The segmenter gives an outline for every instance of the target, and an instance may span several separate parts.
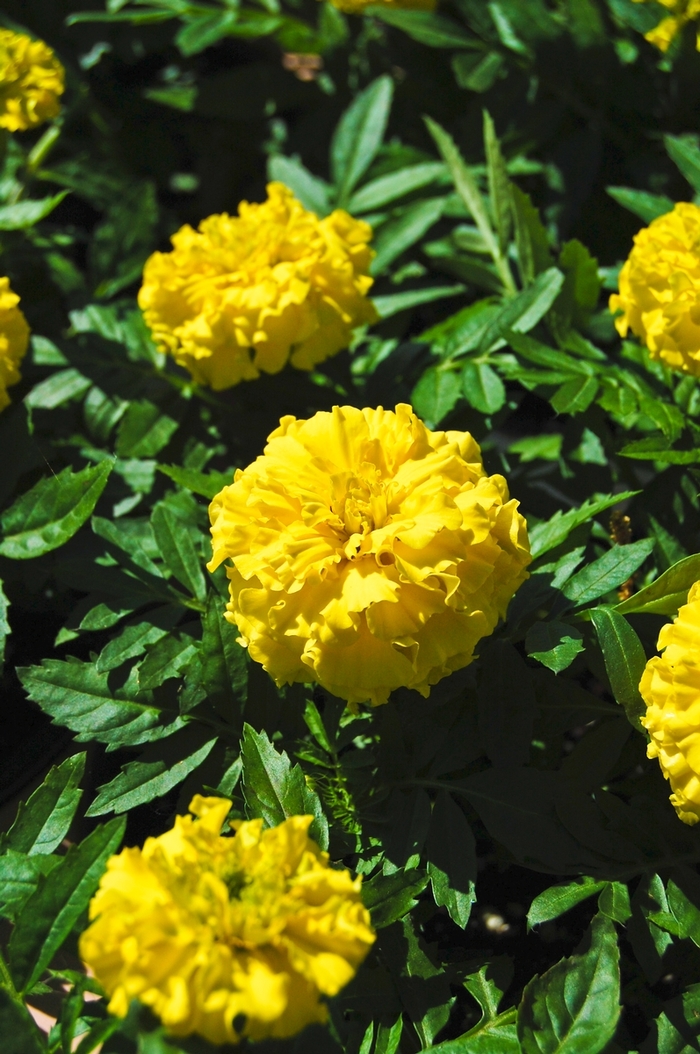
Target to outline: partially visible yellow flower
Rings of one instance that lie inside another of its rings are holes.
[[[653,359],[660,360],[673,369],[700,377],[700,207],[690,203],[678,203],[671,212],[659,217],[635,236],[633,248],[619,275],[619,293],[610,297],[610,310],[623,312],[614,322],[618,331],[624,338],[629,329],[645,343]]]
[[[687,23],[697,20],[700,16],[700,0],[655,0],[666,8],[672,13],[664,19],[653,29],[644,35],[647,40],[665,53],[675,38],[684,28]],[[696,47],[700,50],[700,32],[697,37]],[[636,0],[636,2],[646,2],[646,0]]]
[[[189,807],[194,816],[177,816],[173,830],[147,839],[143,848],[128,848],[111,858],[89,910],[92,924],[80,937],[80,954],[110,995],[109,1011],[123,1017],[135,998],[155,1012],[171,1035],[182,1036],[196,1033],[216,1044],[292,1036],[312,1022],[324,1022],[328,1014],[322,996],[334,996],[354,975],[376,938],[360,896],[361,879],[329,866],[328,858],[308,836],[310,816],[293,816],[275,828],[263,830],[263,821],[234,822],[235,837],[220,835],[231,801],[196,795]]]
[[[241,642],[278,683],[317,682],[348,703],[385,703],[392,690],[408,686],[428,697],[432,685],[471,662],[477,642],[492,631],[524,578],[530,558],[526,524],[501,475],[486,476],[478,446],[469,433],[429,431],[408,405],[399,404],[394,411],[337,406],[303,421],[287,415],[269,438],[263,455],[236,477],[211,503],[213,554],[210,571],[229,559],[230,599],[226,617],[238,626]]]
[[[32,40],[29,36],[0,28],[0,126],[12,132],[32,128],[57,115],[60,111],[59,96],[64,92],[64,69],[49,46],[41,41]]]
[[[331,0],[334,6],[347,13],[354,14],[361,14],[368,5],[373,4],[392,9],[416,10],[433,11],[436,6],[436,0]]]
[[[640,691],[647,706],[646,716],[641,719],[651,738],[647,751],[649,758],[658,757],[663,776],[670,781],[672,792],[670,800],[681,820],[693,826],[700,818],[700,582],[696,582],[689,591],[686,605],[681,607],[675,620],[661,628],[657,645],[659,650],[664,649],[663,655],[654,657],[648,661],[640,683]]]
[[[240,203],[238,217],[214,214],[200,223],[198,232],[186,224],[172,238],[173,252],[153,254],[146,263],[139,302],[156,344],[190,372],[195,381],[220,390],[259,376],[260,372],[278,373],[287,362],[306,371],[348,345],[353,328],[377,320],[378,315],[367,294],[374,280],[367,274],[373,254],[368,245],[372,232],[369,225],[338,209],[323,220],[304,208],[284,184],[270,183],[267,201],[261,204]]]
[[[8,277],[0,277],[0,412],[11,402],[6,389],[20,381],[19,365],[27,350],[30,330],[23,313],[18,306],[20,298],[10,288]]]

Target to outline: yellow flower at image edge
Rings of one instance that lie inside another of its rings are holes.
[[[146,263],[139,302],[156,344],[190,372],[196,382],[219,390],[259,377],[260,371],[277,374],[289,360],[293,366],[306,371],[347,346],[354,328],[378,320],[377,312],[367,295],[374,281],[367,273],[374,252],[367,246],[372,234],[369,225],[338,209],[323,220],[304,208],[285,185],[271,182],[268,186],[268,200],[261,204],[240,203],[238,217],[214,214],[201,222],[197,232],[187,224],[172,237],[173,251],[153,254]]]
[[[673,41],[689,22],[698,20],[700,16],[700,0],[655,0],[670,11],[669,16],[662,19],[655,28],[644,34],[645,39],[665,53]],[[700,51],[700,32],[697,39],[697,47]],[[635,0],[635,2],[646,2],[646,0]]]
[[[23,313],[18,306],[20,298],[10,289],[8,277],[0,277],[0,412],[11,402],[6,389],[20,381],[19,365],[27,350],[30,330]]]
[[[468,433],[429,431],[407,404],[390,411],[343,406],[302,421],[288,415],[270,436],[264,454],[226,486],[210,505],[213,545],[212,571],[229,558],[230,597],[226,617],[238,626],[241,642],[278,684],[315,681],[352,705],[362,702],[385,703],[391,690],[408,686],[427,696],[433,684],[472,661],[477,641],[492,632],[518,586],[525,580],[530,559],[526,525],[501,475],[487,476],[478,445]]]
[[[310,1023],[326,1021],[327,1011],[321,996],[333,996],[351,980],[376,938],[360,896],[361,879],[329,866],[328,858],[308,836],[310,816],[293,816],[275,828],[263,830],[263,821],[234,822],[235,837],[219,834],[232,803],[226,799],[195,796],[190,806],[193,816],[177,816],[173,830],[146,841],[142,849],[129,847],[111,858],[90,908],[91,925],[80,937],[80,955],[111,997],[109,1011],[123,1017],[134,998],[150,1008],[175,1037],[196,1033],[215,1044],[236,1043],[242,1038],[292,1037]]]
[[[41,41],[32,40],[29,36],[0,28],[0,127],[12,132],[30,129],[58,115],[60,108],[59,98],[64,90],[64,69],[49,46]]]
[[[618,332],[625,338],[629,329],[645,343],[653,359],[660,360],[674,370],[700,376],[700,207],[690,203],[678,203],[671,212],[659,217],[635,236],[633,248],[619,275],[619,293],[610,297],[610,312],[623,311],[614,321]]]
[[[675,620],[661,628],[657,646],[664,653],[649,660],[640,683],[640,691],[647,707],[646,715],[641,720],[651,737],[647,752],[650,758],[658,757],[663,776],[670,781],[672,792],[670,800],[681,820],[693,826],[700,818],[700,581],[690,589],[686,605],[681,607]]]

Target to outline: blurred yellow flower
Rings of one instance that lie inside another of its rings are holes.
[[[20,381],[19,365],[27,349],[30,330],[23,313],[18,306],[20,298],[11,291],[8,277],[0,277],[0,412],[11,402],[6,389]]]
[[[240,203],[238,217],[214,214],[200,223],[198,232],[186,224],[172,238],[173,252],[153,254],[146,263],[139,302],[156,344],[190,372],[196,382],[220,390],[259,376],[260,372],[278,373],[287,362],[306,371],[348,345],[353,328],[377,320],[377,313],[367,294],[373,282],[367,273],[373,254],[368,245],[372,232],[369,225],[338,209],[323,220],[304,208],[284,184],[270,183],[267,201],[261,204]]]
[[[173,830],[147,839],[143,848],[128,848],[111,858],[89,910],[92,924],[80,937],[80,954],[110,995],[109,1011],[124,1017],[133,998],[148,1006],[174,1036],[196,1033],[216,1044],[292,1036],[312,1022],[325,1022],[328,1013],[321,997],[334,995],[352,978],[376,938],[360,896],[361,879],[329,866],[328,858],[308,836],[310,816],[293,816],[275,828],[263,830],[263,821],[234,822],[235,837],[220,834],[231,804],[227,799],[195,796],[189,808],[196,818],[177,816]]]
[[[675,37],[682,31],[687,23],[697,20],[700,16],[700,0],[655,0],[671,12],[669,16],[663,19],[656,27],[645,34],[645,38],[663,52],[667,51]],[[696,41],[696,46],[700,51],[700,32]],[[646,2],[646,0],[636,0],[636,2]]]
[[[665,649],[663,655],[654,657],[648,661],[640,683],[640,691],[647,706],[646,716],[641,719],[650,736],[647,753],[650,758],[658,757],[663,776],[670,781],[672,792],[670,800],[681,820],[693,826],[700,818],[700,581],[690,588],[687,604],[681,607],[675,620],[661,628],[657,644],[658,650]]]
[[[614,321],[618,332],[624,337],[630,328],[645,343],[653,359],[660,360],[673,369],[700,376],[700,208],[693,203],[678,203],[671,212],[659,217],[635,236],[633,248],[619,275],[619,293],[610,297],[611,312],[623,311]]]
[[[226,617],[238,626],[241,642],[278,683],[317,682],[348,703],[384,703],[393,689],[409,686],[427,697],[433,684],[472,661],[475,644],[493,630],[518,586],[525,580],[530,559],[526,525],[501,475],[486,476],[478,446],[469,433],[429,431],[407,404],[390,411],[337,406],[303,421],[287,415],[270,437],[264,453],[215,498],[210,507],[213,542],[212,571],[229,558],[230,599]]]
[[[64,92],[64,70],[51,48],[45,43],[7,29],[0,29],[0,126],[12,132],[33,128],[46,120],[57,116],[60,111],[59,96]]]
[[[361,14],[368,5],[373,4],[393,9],[433,11],[436,6],[436,0],[331,0],[334,6],[347,13],[354,14]]]

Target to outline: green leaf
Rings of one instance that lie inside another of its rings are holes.
[[[523,285],[527,286],[532,283],[537,275],[547,270],[551,266],[552,261],[547,232],[540,219],[538,211],[533,205],[529,196],[515,185],[511,183],[511,195],[519,269]]]
[[[506,396],[505,388],[498,374],[486,363],[469,360],[465,364],[462,371],[462,390],[465,398],[470,405],[480,412],[486,414],[494,414],[505,404]]]
[[[175,41],[181,53],[187,57],[197,54],[225,37],[235,26],[237,18],[237,11],[231,10],[209,14],[204,14],[187,21],[176,34]]]
[[[605,606],[601,606],[588,612],[595,628],[602,651],[609,680],[616,701],[624,708],[630,722],[638,729],[643,730],[639,719],[646,711],[646,707],[639,691],[639,685],[646,663],[646,655],[637,635],[624,617],[612,608]]]
[[[145,458],[154,456],[166,445],[178,427],[178,422],[160,410],[157,406],[148,400],[132,401],[120,422],[116,445],[116,452],[120,458]]]
[[[45,380],[34,386],[24,400],[26,406],[31,409],[53,409],[75,399],[80,399],[90,388],[93,383],[78,370],[74,368],[67,368],[53,374]]]
[[[613,921],[623,925],[631,918],[632,913],[628,888],[624,882],[613,881],[605,884],[598,900],[599,911]]]
[[[575,605],[580,606],[604,595],[629,579],[653,551],[655,539],[642,539],[638,541],[623,545],[615,545],[600,557],[575,574],[562,588],[564,595]]]
[[[431,803],[426,791],[419,787],[413,787],[406,793],[396,788],[392,794],[391,806],[398,806],[397,811],[391,813],[393,820],[392,827],[384,839],[385,860],[382,873],[387,874],[397,870],[409,870],[418,867],[430,825],[431,819]],[[321,731],[325,735],[325,728],[322,724]]]
[[[480,649],[482,663],[479,681],[478,704],[478,718],[479,736],[487,755],[493,764],[505,768],[512,768],[526,762],[529,756],[535,707],[535,697],[530,671],[518,652],[510,642],[497,639],[482,642]],[[518,685],[517,693],[512,692],[514,683]]]
[[[563,384],[550,399],[550,403],[555,411],[560,414],[564,413],[573,414],[585,412],[594,400],[599,390],[599,382],[593,377],[579,376]]]
[[[557,511],[551,519],[538,524],[530,530],[529,534],[532,557],[536,558],[563,543],[575,528],[587,522],[604,511],[636,495],[640,491],[627,491],[620,494],[589,498],[579,508],[563,513]]]
[[[413,390],[411,397],[411,402],[417,414],[424,419],[428,427],[433,427],[440,423],[443,419],[455,406],[461,395],[461,387],[459,375],[453,371],[437,365],[428,368],[423,374]]]
[[[405,916],[417,903],[417,897],[428,884],[428,873],[411,868],[408,872],[397,871],[389,875],[380,874],[369,880],[362,883],[361,891],[364,905],[370,911],[374,928],[382,928],[388,926]]]
[[[698,1049],[698,1035],[700,1031],[700,984],[691,984],[681,994],[665,1004],[665,1010],[653,1023],[652,1030],[640,1048],[640,1054],[694,1054]]]
[[[524,438],[510,444],[507,452],[519,454],[522,462],[526,463],[538,459],[558,461],[560,457],[563,440],[562,433],[545,433],[545,434]]]
[[[169,767],[166,761],[145,762],[135,761],[126,764],[116,778],[100,787],[96,797],[86,812],[86,816],[99,816],[112,812],[119,814],[163,796],[180,783],[203,763],[211,752],[217,741],[215,737],[207,741],[196,750]],[[186,728],[187,734],[192,731]]]
[[[51,768],[43,783],[31,795],[26,802],[20,802],[15,820],[7,833],[0,836],[0,853],[9,849],[26,854],[51,854],[66,837],[82,795],[79,785],[85,766],[86,753],[80,753]]]
[[[525,334],[534,327],[547,313],[557,297],[564,281],[563,273],[555,267],[551,267],[537,276],[529,286],[510,300],[505,301],[501,310],[488,325],[481,339],[479,350],[485,352],[491,349],[506,337],[509,330]]]
[[[572,239],[564,244],[559,255],[558,264],[565,277],[563,286],[551,310],[549,322],[555,333],[562,337],[573,327],[583,329],[587,326],[592,312],[596,308],[601,287],[601,281],[598,274],[598,262],[578,239]]]
[[[387,319],[400,312],[417,306],[437,300],[458,295],[466,290],[462,284],[457,285],[422,288],[383,296],[373,297],[373,303],[381,319]]]
[[[540,662],[556,674],[570,666],[577,654],[585,650],[582,633],[575,627],[555,620],[535,622],[527,631],[525,642],[525,648],[528,655]]]
[[[8,615],[10,604],[9,600],[4,592],[2,580],[0,578],[0,675],[2,672],[2,668],[4,661],[7,637],[11,634],[11,628],[8,619]]]
[[[325,217],[330,212],[330,186],[324,181],[311,174],[298,159],[277,154],[272,156],[268,160],[268,179],[281,182],[291,189],[303,206],[321,218]],[[354,215],[358,211],[350,209]]]
[[[493,121],[488,111],[484,110],[483,117],[484,141],[486,156],[490,199],[495,222],[495,227],[501,252],[506,253],[512,230],[512,210],[510,182]]]
[[[30,699],[35,702],[59,724],[69,728],[76,734],[77,743],[95,740],[109,744],[112,748],[143,743],[163,736],[160,711],[142,700],[142,696],[125,688],[111,692],[108,683],[108,672],[100,673],[94,663],[87,663],[74,659],[67,661],[45,659],[40,666],[18,668],[17,674]]]
[[[654,582],[640,590],[631,597],[616,606],[615,610],[624,615],[633,612],[659,614],[675,616],[680,606],[686,603],[689,589],[700,577],[700,555],[695,554],[682,559],[660,575]]]
[[[33,200],[21,201],[15,204],[0,206],[0,230],[13,230],[29,228],[49,215],[66,197],[69,191],[62,191],[55,195],[39,200]]]
[[[149,648],[147,655],[138,668],[137,676],[139,687],[142,691],[148,691],[161,685],[169,678],[178,677],[192,661],[198,653],[198,645],[188,634],[179,635],[170,634],[163,636]]]
[[[189,592],[202,603],[206,597],[206,584],[202,570],[202,557],[197,551],[185,524],[167,505],[160,503],[154,508],[151,518],[151,523],[160,554],[171,573]]]
[[[664,135],[664,145],[669,156],[696,193],[700,193],[700,146],[697,135],[691,134],[677,136],[669,135]]]
[[[0,855],[0,915],[14,922],[36,888],[42,874],[47,873],[61,861],[58,856],[28,856],[11,849]],[[48,865],[42,868],[42,864]]]
[[[538,924],[558,918],[572,908],[605,888],[606,883],[585,876],[571,882],[551,887],[536,896],[532,902],[527,915],[528,928],[531,929]]]
[[[110,459],[74,474],[69,467],[49,478],[44,478],[19,498],[0,517],[4,537],[0,545],[0,555],[13,559],[28,559],[40,556],[61,546],[73,536],[89,517],[103,491],[114,464]]]
[[[675,203],[665,195],[660,195],[625,187],[609,186],[605,190],[616,202],[648,224],[655,219],[672,211]]]
[[[459,24],[448,18],[429,11],[394,8],[383,4],[371,4],[363,10],[363,14],[373,16],[401,30],[413,39],[429,47],[440,48],[480,48],[480,42],[476,38],[465,33]]]
[[[620,983],[618,946],[614,925],[606,917],[597,915],[583,943],[588,946],[581,949],[568,959],[563,959],[540,977],[536,977],[526,985],[518,1012],[518,1036],[524,1054],[599,1054],[613,1036],[620,1013],[619,996]]]
[[[0,988],[0,1035],[2,1036],[3,1054],[41,1054],[47,1049],[41,1040],[39,1031],[27,1009],[15,1000],[5,988]]]
[[[418,201],[405,207],[400,214],[383,224],[375,238],[373,244],[376,254],[372,262],[370,270],[373,275],[381,275],[396,258],[422,238],[425,234],[441,217],[444,207],[445,199],[441,197]]]
[[[247,697],[248,683],[248,652],[237,642],[238,630],[224,618],[222,600],[212,591],[207,600],[207,607],[203,620],[203,635],[201,648],[202,672],[202,682],[207,694],[227,720],[235,722]]]
[[[503,74],[506,63],[503,55],[498,51],[494,50],[486,53],[461,53],[453,56],[451,64],[456,81],[460,88],[480,93],[488,91],[493,85],[498,77]]]
[[[642,460],[649,460],[667,464],[692,465],[700,463],[700,449],[696,448],[685,450],[668,449],[668,440],[659,436],[653,436],[632,442],[624,446],[618,453],[622,456]]]
[[[462,810],[447,791],[440,790],[434,804],[426,847],[428,872],[435,902],[438,906],[445,906],[452,920],[464,930],[468,922],[472,907],[476,900],[475,886],[477,871],[476,851],[474,837]]]
[[[318,795],[307,785],[303,772],[298,764],[292,767],[287,752],[278,752],[264,731],[257,733],[247,722],[244,726],[241,747],[241,755],[243,763],[243,791],[248,813],[251,818],[261,817],[267,826],[276,826],[293,815],[311,815],[315,818],[310,830],[310,836],[316,840],[323,850],[328,847],[328,825]]]
[[[123,837],[125,823],[124,819],[115,819],[93,831],[81,844],[71,847],[58,866],[41,880],[36,890],[29,899],[12,934],[9,947],[10,968],[16,987],[23,991],[29,990],[39,978],[67,937],[87,906],[98,885],[108,858],[116,851]]]
[[[393,81],[386,75],[378,78],[356,96],[353,102],[344,113],[337,125],[331,142],[330,153],[332,177],[337,189],[337,203],[339,207],[345,207],[352,191],[375,157],[381,145],[389,116],[393,94]]]
[[[360,215],[365,212],[377,209],[414,191],[437,181],[442,182],[446,172],[446,166],[440,162],[425,162],[404,167],[396,171],[376,178],[367,183],[354,193],[348,204],[348,211],[353,215]]]
[[[179,486],[211,500],[226,486],[230,485],[233,481],[233,472],[212,472],[206,473],[195,470],[173,465],[157,465],[158,471],[164,474]]]

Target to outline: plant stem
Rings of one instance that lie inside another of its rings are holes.
[[[16,988],[2,952],[0,950],[0,986],[6,989],[12,998],[17,1002],[23,1005],[23,1002]]]

